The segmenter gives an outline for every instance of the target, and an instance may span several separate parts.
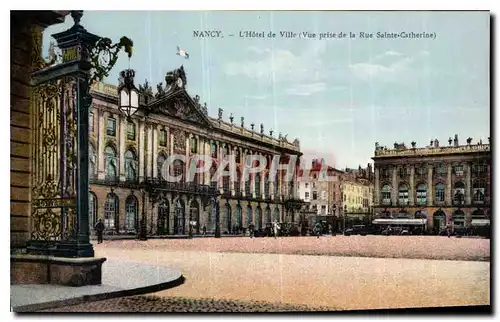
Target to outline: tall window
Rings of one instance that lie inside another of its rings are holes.
[[[241,173],[239,169],[237,169],[236,172],[236,178],[234,183],[234,187],[236,194],[240,193],[241,191],[240,185],[241,179]]]
[[[318,199],[318,195],[317,191],[313,191],[312,194],[312,198],[313,200],[317,200]]]
[[[229,154],[230,150],[228,145],[226,144],[223,148],[223,153],[222,158],[226,158]]]
[[[167,131],[164,129],[160,129],[159,134],[159,145],[165,147],[167,144]]]
[[[137,209],[137,200],[135,196],[129,196],[126,201],[125,210],[126,211],[125,218],[125,230],[128,232],[134,232],[136,231]]]
[[[409,200],[408,186],[405,184],[401,184],[399,187],[398,195],[399,199],[399,204],[402,205],[408,205],[409,201],[408,198]]]
[[[94,132],[94,115],[91,111],[89,114],[89,130],[90,132]]]
[[[137,159],[135,153],[131,150],[127,150],[127,151],[124,156],[125,158],[125,176],[127,181],[133,181],[137,180]]]
[[[108,145],[105,149],[105,153],[106,175],[106,179],[109,180],[116,180],[117,176],[117,165],[116,152],[113,147],[109,146]]]
[[[257,198],[260,198],[261,196],[261,178],[259,173],[257,173],[254,178],[255,188],[255,194]]]
[[[116,134],[116,119],[115,119],[112,117],[108,117],[107,122],[107,135],[110,136],[115,136]]]
[[[465,202],[465,185],[464,183],[459,181],[454,184],[453,200],[453,204],[458,205],[463,205]]]
[[[473,164],[473,168],[472,166],[473,171],[477,176],[481,176],[485,174],[486,172],[487,167],[486,164],[480,163],[476,163],[478,164]]]
[[[463,165],[458,165],[454,167],[454,172],[456,176],[463,176],[464,174],[464,169]]]
[[[305,197],[307,200],[310,196],[309,192],[305,192]]]
[[[230,175],[224,175],[222,179],[223,186],[223,190],[225,193],[229,193],[230,191]],[[229,172],[229,166],[227,166],[225,170],[225,172]]]
[[[264,193],[266,198],[270,197],[269,196],[269,182],[268,175],[269,174],[265,175],[264,184]]]
[[[278,197],[279,193],[279,185],[278,176],[278,172],[276,172],[274,183],[274,196],[277,197]]]
[[[408,175],[408,169],[405,167],[403,167],[399,169],[401,179],[402,178],[407,177]]]
[[[445,164],[440,164],[436,167],[435,171],[436,170],[437,175],[442,177],[446,175],[447,170],[445,166],[443,165]]]
[[[236,149],[236,156],[235,160],[236,158],[235,162],[237,163],[240,163],[241,161],[241,153],[239,149]]]
[[[388,185],[384,185],[381,190],[381,194],[382,202],[383,205],[387,205],[391,204],[391,187]],[[345,198],[345,195],[344,196]]]
[[[164,176],[163,167],[166,160],[166,158],[164,154],[162,153],[158,155],[157,162],[157,177],[161,179],[165,179]]]
[[[435,198],[436,202],[441,203],[439,202],[444,202],[445,198],[445,185],[441,183],[439,183],[436,185]]]
[[[132,122],[128,122],[127,127],[127,139],[130,140],[135,140],[136,134],[136,124]]]
[[[388,168],[382,168],[381,171],[381,177],[384,178],[389,178],[390,176],[390,172]]]
[[[416,188],[416,201],[417,205],[425,205],[426,203],[427,192],[426,185],[422,183],[420,184],[418,184]]]
[[[97,199],[96,195],[92,192],[89,192],[89,225],[90,229],[94,229],[95,224],[96,226],[97,218]]]
[[[191,153],[197,153],[197,149],[198,141],[196,137],[191,137],[190,142],[190,147]]]
[[[217,146],[215,142],[212,142],[211,145],[211,157],[213,158],[217,158]]]
[[[116,217],[118,209],[118,199],[116,195],[112,193],[111,193],[107,195],[107,197],[106,201],[104,205],[104,225],[106,229],[115,229],[117,228],[115,224]]]
[[[175,177],[179,176],[181,183],[184,178],[184,171],[185,166],[183,161],[178,159],[173,162],[173,176]]]
[[[476,180],[473,185],[473,199],[474,203],[484,203],[485,199],[485,195],[486,185],[484,181],[482,180]]]
[[[89,177],[91,178],[95,178],[97,175],[97,158],[96,151],[93,145],[91,144],[89,144]]]
[[[245,195],[247,196],[251,196],[251,189],[250,180],[250,176],[244,178],[245,182]]]

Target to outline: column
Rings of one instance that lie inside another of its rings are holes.
[[[410,169],[409,192],[409,205],[414,207],[415,203],[414,201],[416,192],[415,194],[416,189],[414,180],[415,172],[415,167],[412,165],[410,165]]]
[[[391,196],[392,206],[397,205],[398,197],[398,190],[397,171],[397,166],[392,166],[392,192]]]
[[[471,190],[472,186],[471,177],[471,166],[470,162],[466,162],[465,165],[466,176],[466,180],[465,185],[466,185],[465,190],[465,203],[466,205],[470,205],[472,202],[472,197]]]
[[[125,160],[124,156],[125,152],[125,129],[127,125],[125,118],[120,115],[117,120],[119,133],[119,149],[118,153],[119,161],[119,167],[120,181],[124,181],[125,179]]]
[[[147,141],[147,147],[146,160],[147,158],[146,167],[146,176],[150,178],[153,178],[152,171],[152,163],[157,163],[155,162],[157,161],[152,158],[153,154],[152,149],[153,145],[152,136],[152,125],[149,124],[146,129]]]
[[[211,140],[204,140],[204,144],[205,155],[209,155],[211,161]],[[204,183],[205,185],[209,185],[212,183],[210,182],[211,176],[210,171],[206,171],[204,174]],[[209,165],[212,166],[213,164]],[[213,162],[212,160],[211,162]]]
[[[433,188],[434,187],[433,182],[433,168],[432,164],[428,164],[430,165],[427,165],[427,205],[429,206],[433,206],[434,195]]]
[[[445,201],[446,205],[451,205],[452,203],[452,185],[451,181],[452,173],[452,164],[448,164],[447,167],[447,175],[445,195]]]
[[[99,118],[98,125],[98,148],[97,146],[98,152],[98,180],[105,180],[105,164],[106,162],[104,154],[105,146],[105,140],[104,140],[106,133],[106,120],[108,113],[103,111],[99,111],[98,116],[99,114],[98,120]]]
[[[380,203],[380,170],[379,168],[375,168],[375,182],[374,186],[375,192],[375,206],[378,206]]]
[[[144,122],[140,121],[138,121],[139,134],[138,137],[139,145],[138,158],[139,176],[139,180],[141,183],[144,179],[144,164],[146,163],[145,152],[144,154],[145,148],[144,142],[145,140],[145,135],[144,126],[145,126]]]
[[[152,176],[153,178],[157,178],[158,176],[157,161],[158,139],[158,129],[156,124],[152,124],[151,131],[151,136],[152,156]]]
[[[234,159],[235,165],[234,163],[234,168],[231,168],[231,165],[229,169],[231,171],[230,178],[230,188],[231,196],[234,196],[235,194],[235,180],[237,180],[237,175],[236,166],[237,168],[236,159],[236,153],[237,147],[233,147],[232,152],[233,157],[230,162],[232,162]],[[233,212],[233,209],[230,210]],[[232,221],[233,223],[235,222],[233,221]],[[234,169],[234,173],[233,171]]]

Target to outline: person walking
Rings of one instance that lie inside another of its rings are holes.
[[[318,239],[319,239],[319,236],[320,238],[322,228],[321,223],[318,222],[318,224],[317,222],[314,229]]]
[[[102,243],[103,241],[103,237],[104,225],[102,221],[102,219],[99,219],[95,226],[95,228],[97,236],[98,244]]]
[[[254,234],[254,226],[255,225],[251,224],[248,226],[249,234],[250,238],[253,238]]]
[[[277,238],[278,234],[278,232],[280,228],[279,224],[275,221],[274,223],[273,221],[273,232],[275,239]]]
[[[202,235],[205,236],[206,234],[206,225],[204,225],[202,229]]]

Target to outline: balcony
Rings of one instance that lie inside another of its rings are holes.
[[[157,190],[171,191],[189,193],[193,193],[207,195],[217,195],[217,190],[214,186],[202,185],[197,183],[191,182],[170,182],[157,178],[155,179],[145,179],[144,184],[147,188],[151,188]]]

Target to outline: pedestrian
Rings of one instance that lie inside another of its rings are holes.
[[[205,236],[206,234],[206,226],[204,225],[202,229],[202,235]]]
[[[103,241],[103,237],[104,225],[102,221],[102,219],[99,219],[95,226],[95,229],[97,234],[98,244],[102,243]]]
[[[318,222],[318,224],[317,222],[314,229],[318,239],[319,239],[321,233],[321,229],[322,229],[321,223]]]
[[[253,238],[254,234],[254,226],[255,225],[251,224],[248,226],[249,234],[250,238]]]
[[[280,228],[279,224],[275,221],[274,223],[273,221],[273,231],[275,239],[277,238],[278,234],[278,232]]]

